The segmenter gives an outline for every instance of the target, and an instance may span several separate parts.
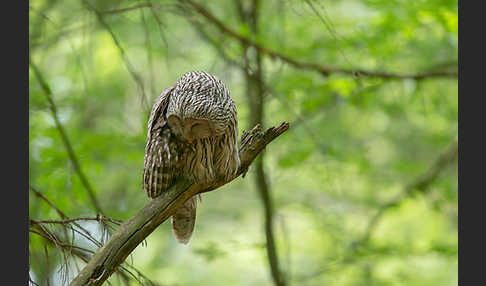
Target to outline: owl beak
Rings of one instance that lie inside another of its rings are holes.
[[[191,138],[186,137],[186,141],[189,145],[188,147],[194,152],[196,152],[195,145],[193,145],[194,140],[195,139]]]

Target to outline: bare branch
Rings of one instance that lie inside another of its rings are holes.
[[[333,265],[340,263],[341,265],[351,263],[357,259],[356,254],[359,250],[361,246],[365,245],[369,240],[379,222],[387,211],[401,204],[404,200],[417,191],[426,192],[428,188],[436,179],[443,170],[456,160],[458,153],[458,143],[456,137],[447,149],[442,152],[432,164],[427,171],[422,174],[405,186],[402,192],[394,199],[380,207],[377,212],[369,221],[363,235],[358,239],[351,243],[346,253],[338,259],[316,271],[300,277],[300,283],[317,277],[323,274]]]
[[[361,77],[368,77],[388,79],[412,79],[419,80],[427,78],[458,78],[458,72],[441,71],[416,74],[397,74],[386,72],[363,70],[365,69],[347,69],[329,66],[323,66],[316,64],[303,62],[284,55],[278,52],[269,49],[237,33],[225,25],[204,7],[190,0],[179,0],[184,3],[187,3],[199,14],[215,25],[220,31],[236,39],[245,45],[252,46],[260,52],[274,59],[278,59],[291,65],[297,68],[315,71],[325,76],[334,73],[346,74]]]
[[[62,220],[36,220],[30,219],[29,222],[31,224],[63,224],[63,225],[78,221],[91,221],[106,222],[110,222],[117,225],[121,225],[122,221],[100,215],[96,217],[83,217],[73,218]]]
[[[456,137],[448,147],[448,148],[441,153],[426,172],[421,175],[404,187],[403,191],[395,198],[381,207],[368,223],[365,233],[362,238],[354,243],[353,247],[356,247],[365,243],[368,241],[380,219],[386,211],[398,205],[411,195],[418,191],[419,192],[425,192],[428,188],[436,179],[442,170],[444,169],[457,159],[458,151],[458,142]]]
[[[143,4],[139,4],[129,7],[117,9],[102,11],[99,12],[100,15],[117,14],[126,12],[131,11],[136,9],[145,8],[152,8],[157,9],[161,7],[162,6],[158,4],[148,3],[141,3]]]
[[[246,45],[253,47],[262,53],[274,59],[278,59],[300,69],[315,71],[325,76],[335,73],[345,74],[360,77],[366,77],[388,79],[388,80],[397,79],[410,79],[421,80],[429,78],[447,78],[458,79],[458,73],[449,71],[434,71],[415,74],[398,74],[389,72],[373,71],[362,69],[348,69],[330,66],[324,66],[312,63],[303,62],[267,48],[235,32],[235,31],[223,24],[223,22],[217,18],[215,16],[202,6],[190,0],[179,0],[183,3],[187,3],[194,8],[195,11],[217,27],[222,32],[236,39]],[[146,3],[124,8],[99,12],[102,15],[122,13],[136,9],[148,7],[152,8],[152,9],[161,7],[162,6],[150,3]]]
[[[49,103],[49,107],[51,112],[57,128],[61,136],[61,138],[68,153],[69,158],[73,164],[74,169],[78,175],[83,185],[88,193],[90,199],[97,213],[104,214],[97,199],[95,195],[95,192],[84,173],[74,151],[71,143],[59,119],[55,102],[52,96],[52,92],[49,86],[43,77],[37,66],[33,62],[29,57],[29,64],[33,71],[35,76],[40,84],[45,96]]]
[[[29,232],[32,233],[36,234],[41,237],[50,242],[56,247],[60,247],[71,252],[74,248],[75,249],[83,251],[90,253],[94,253],[93,251],[85,248],[70,244],[62,241],[58,236],[51,232],[49,232],[44,228],[40,228],[32,229],[34,228],[29,228]],[[82,257],[86,258],[86,255]]]
[[[102,244],[93,237],[90,232],[75,221],[71,223],[78,228],[83,231],[82,232],[72,227],[71,226],[71,230],[76,232],[78,233],[90,241],[97,246],[100,247]],[[65,219],[69,219],[69,217],[63,212],[58,208],[41,193],[37,190],[34,187],[30,186],[30,190],[39,197],[46,202],[58,213],[61,218]]]
[[[43,200],[53,208],[59,215],[59,216],[63,218],[67,218],[67,216],[51,202],[40,192],[33,187],[34,186],[29,186],[29,189],[37,196]]]
[[[98,221],[101,223],[108,221],[117,225],[121,225],[121,221],[111,218],[105,217],[101,215],[91,218],[74,218],[70,219],[41,193],[31,186],[31,190],[38,196],[49,204],[52,208],[56,210],[60,216],[67,219],[61,220],[29,220],[30,225],[34,228],[29,228],[29,232],[36,234],[54,246],[80,259],[87,264],[90,259],[94,251],[63,241],[60,237],[43,227],[42,224],[62,224],[63,226],[68,225],[69,230],[73,231],[72,237],[74,238],[74,234],[75,232],[81,235],[85,238],[94,243],[97,246],[101,248],[102,244],[89,234],[90,233],[76,222],[79,221]],[[132,274],[127,268],[128,267],[135,271],[141,277],[150,283],[149,285],[157,285],[137,269],[134,266],[126,264],[128,266],[120,265],[120,271],[115,272],[127,282],[129,277],[125,272]],[[69,224],[73,224],[85,232],[84,233],[79,231]],[[140,281],[137,277],[133,276],[133,279]],[[65,237],[68,237],[66,232],[67,228],[65,228]]]
[[[196,184],[184,179],[179,179],[175,183],[164,196],[160,196],[154,199],[130,219],[119,227],[106,244],[97,251],[87,265],[82,269],[74,280],[70,284],[71,286],[82,285],[101,285],[117,268],[140,243],[149,235],[163,222],[171,216],[186,200],[199,193],[212,191],[227,183],[228,183],[247,171],[249,167],[258,154],[272,141],[286,131],[289,127],[289,123],[285,122],[278,126],[270,128],[263,132],[260,126],[255,126],[250,132],[244,131],[242,137],[240,147],[240,159],[241,165],[235,177],[227,181],[218,181],[208,184]]]
[[[40,285],[35,282],[35,280],[34,282],[31,278],[29,274],[29,282],[34,285],[37,286],[38,286]]]
[[[154,83],[155,82],[154,73],[153,57],[152,52],[152,46],[149,27],[145,18],[145,14],[143,10],[141,8],[140,13],[143,25],[145,37],[145,42],[147,54],[147,63],[149,67],[150,90],[150,94],[156,94]],[[150,4],[152,3],[148,3],[146,4]]]
[[[241,68],[245,68],[242,63],[238,62],[237,60],[230,57],[224,49],[224,45],[221,42],[221,41],[211,36],[204,28],[204,26],[197,18],[193,17],[185,17],[189,20],[193,27],[199,34],[203,39],[204,40],[210,44],[226,62],[227,64]]]
[[[262,202],[263,208],[264,226],[266,243],[265,247],[271,276],[275,285],[280,286],[286,285],[286,281],[283,274],[280,269],[278,254],[275,241],[274,228],[274,209],[271,191],[263,165],[264,154],[262,154],[256,162],[255,182],[257,190]],[[246,84],[246,95],[248,99],[250,114],[250,125],[260,124],[263,125],[264,119],[264,103],[265,85],[263,75],[263,70],[262,57],[259,50],[252,56],[248,53],[249,45],[242,42],[244,64],[240,67],[245,76]],[[249,26],[254,36],[259,34],[258,25],[260,1],[256,0],[252,1],[248,7],[244,7],[240,0],[235,0],[241,21]],[[254,70],[250,72],[250,65],[254,65]],[[220,53],[225,53],[221,50]]]
[[[96,17],[99,22],[109,33],[114,43],[118,49],[121,55],[127,69],[140,90],[142,95],[142,105],[145,105],[147,101],[146,99],[145,88],[141,77],[135,69],[129,59],[125,52],[124,48],[122,47],[120,42],[108,24],[104,19],[102,14],[92,6],[88,1],[84,0],[83,1],[87,9],[95,13]]]

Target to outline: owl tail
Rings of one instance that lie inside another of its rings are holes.
[[[195,224],[196,214],[197,200],[196,196],[194,196],[186,201],[175,213],[171,218],[172,224],[172,230],[175,237],[179,243],[187,244],[189,241],[193,232]]]

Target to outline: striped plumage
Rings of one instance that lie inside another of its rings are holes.
[[[144,159],[143,186],[149,197],[154,198],[160,195],[169,188],[178,176],[183,176],[199,183],[210,182],[218,178],[228,179],[235,175],[239,166],[239,159],[237,143],[238,133],[238,126],[236,108],[228,90],[220,80],[207,72],[188,72],[179,79],[174,86],[168,88],[162,93],[153,106],[148,123],[147,140]],[[178,241],[182,243],[188,243],[194,227],[197,202],[195,196],[187,201],[172,217],[173,232]]]

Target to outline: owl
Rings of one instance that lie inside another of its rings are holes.
[[[164,194],[179,176],[191,180],[195,183],[206,183],[221,179],[228,180],[235,176],[240,165],[237,142],[238,134],[238,125],[236,108],[228,90],[222,82],[213,75],[205,72],[187,72],[174,85],[164,90],[154,104],[148,121],[146,145],[144,157],[143,188],[151,199]],[[178,242],[187,244],[194,229],[196,215],[197,199],[195,195],[188,200],[175,212],[171,218],[173,233]]]

